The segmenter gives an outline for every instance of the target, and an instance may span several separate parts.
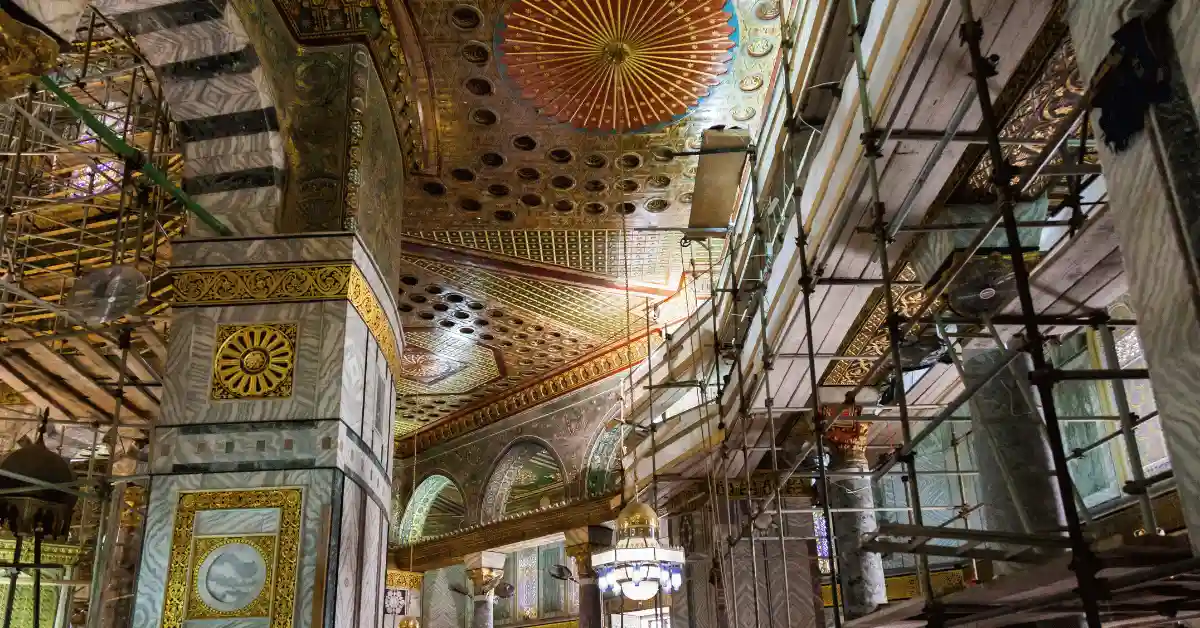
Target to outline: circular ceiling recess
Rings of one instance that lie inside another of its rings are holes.
[[[723,10],[727,0],[517,0],[505,15],[500,47],[506,72],[519,85],[524,95],[550,117],[581,129],[622,132],[667,122],[695,107],[729,69],[735,34],[731,15]]]

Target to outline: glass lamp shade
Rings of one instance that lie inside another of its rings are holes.
[[[622,595],[627,598],[632,600],[641,601],[648,600],[654,597],[659,591],[659,582],[656,580],[643,580],[639,582],[629,581],[621,583],[620,587]]]

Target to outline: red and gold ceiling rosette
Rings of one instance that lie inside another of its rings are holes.
[[[505,16],[501,42],[502,60],[511,78],[522,88],[523,95],[554,119],[585,130],[628,131],[668,121],[696,106],[728,69],[734,44],[730,15],[723,10],[726,0],[516,0]]]

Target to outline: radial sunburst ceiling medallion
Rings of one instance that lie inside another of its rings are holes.
[[[731,15],[723,10],[726,0],[517,0],[506,14],[500,49],[507,72],[544,114],[581,129],[619,131],[638,129],[671,120],[693,108],[729,68],[735,33]]]

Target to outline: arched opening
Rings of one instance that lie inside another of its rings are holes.
[[[401,519],[398,538],[400,543],[414,543],[426,538],[454,531],[462,526],[465,516],[465,501],[462,493],[450,478],[443,475],[432,475],[419,484]]]
[[[566,496],[566,486],[563,470],[554,454],[545,446],[536,442],[520,442],[510,447],[497,464],[485,491],[482,513],[483,523],[563,502]]]
[[[594,440],[589,450],[586,467],[585,490],[588,497],[600,496],[619,489],[621,477],[621,467],[620,444],[628,432],[629,426],[621,424],[612,428],[602,431]]]

